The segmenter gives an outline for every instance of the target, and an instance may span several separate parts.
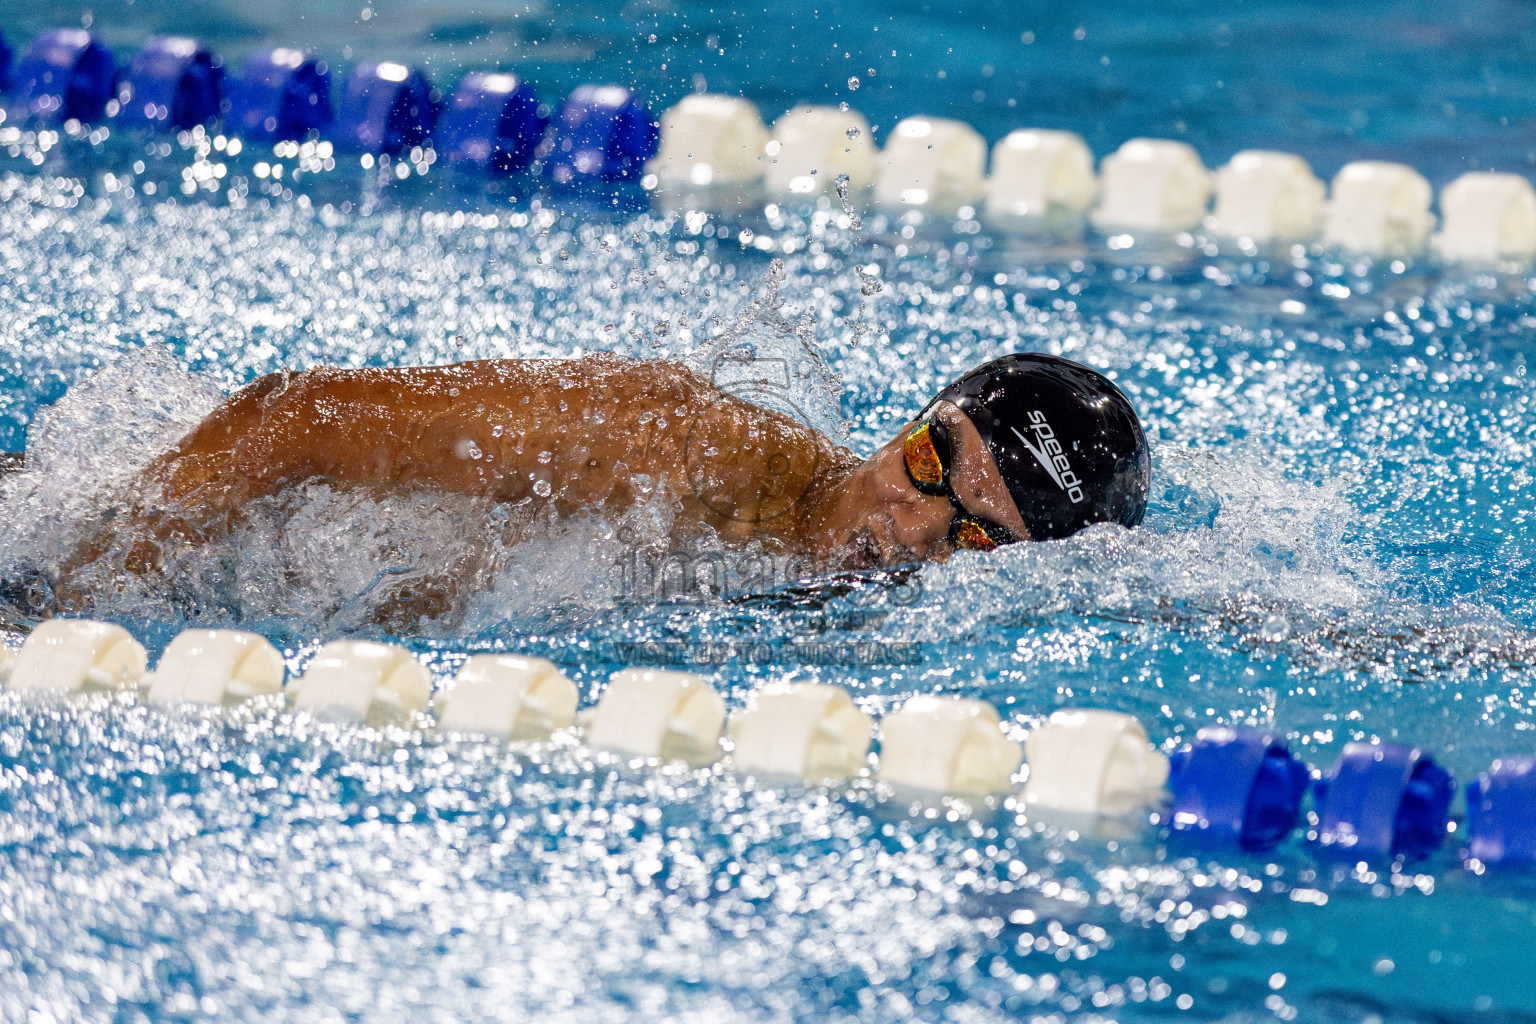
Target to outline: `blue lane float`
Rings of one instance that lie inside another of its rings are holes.
[[[338,712],[360,721],[424,724],[432,689],[428,672],[402,647],[344,640],[326,646],[306,674],[283,691],[284,660],[263,637],[233,630],[187,630],[167,646],[155,673],[148,673],[145,649],[121,625],[57,617],[40,624],[16,653],[0,644],[0,689],[32,695],[135,691],[151,704],[190,702],[222,705],[285,693],[294,709]],[[1193,742],[1169,758],[1172,832],[1263,853],[1291,834],[1312,771],[1271,731],[1217,726],[1201,729]],[[1444,838],[1453,778],[1423,750],[1399,744],[1355,742],[1347,745],[1327,777],[1315,784],[1322,845],[1353,860],[1428,855]],[[1060,709],[1029,735],[1030,772],[1023,796],[1032,807],[1096,814],[1115,813],[1105,795],[1139,806],[1159,789],[1161,755],[1148,747],[1144,728],[1130,715],[1095,709]],[[918,696],[884,718],[877,779],[951,795],[1011,791],[1021,746],[1000,733],[998,711],[983,701]],[[860,775],[867,765],[871,720],[835,685],[773,684],[756,692],[752,708],[731,718],[736,770],[826,780]],[[716,759],[725,706],[701,678],[686,673],[627,670],[616,675],[595,710],[583,717],[586,743],[653,756]],[[577,688],[546,660],[510,655],[480,655],[436,701],[438,728],[526,739],[543,738],[576,722]],[[1467,787],[1466,846],[1461,852],[1470,869],[1536,867],[1536,756],[1497,759]],[[830,723],[845,740],[809,761],[777,741],[796,730],[807,736]],[[1109,790],[1106,778],[1074,779],[1071,772],[1085,765],[1117,777]],[[521,705],[530,719],[513,721],[503,712]],[[543,704],[522,699],[531,689],[544,689]],[[953,757],[955,743],[968,748],[964,757]]]
[[[396,154],[426,141],[434,127],[435,113],[431,83],[421,71],[399,63],[386,61],[359,65],[344,80],[338,116],[332,136],[340,147],[372,153]]]
[[[1489,866],[1530,868],[1536,865],[1536,757],[1506,757],[1494,761],[1488,771],[1482,773],[1466,787],[1468,841],[1463,856]]]
[[[551,136],[542,148],[545,176],[555,184],[610,183],[637,179],[643,171],[645,162],[656,153],[660,130],[649,110],[630,89],[614,85],[586,85],[575,89],[562,105]]]
[[[1438,848],[1445,837],[1449,806],[1454,793],[1454,779],[1424,749],[1400,744],[1355,742],[1347,744],[1327,776],[1315,783],[1314,796],[1318,814],[1317,843],[1324,848],[1363,860],[1395,858],[1422,859]]]
[[[1423,177],[1405,165],[1357,160],[1336,175],[1325,210],[1324,247],[1368,254],[1414,255],[1430,241],[1444,259],[1477,263],[1536,259],[1536,190],[1519,175],[1470,172],[1444,188],[1440,197],[1442,231],[1430,239],[1432,192]],[[327,66],[288,48],[255,53],[221,98],[218,62],[199,50],[188,60],[167,40],[151,39],[128,72],[124,120],[153,128],[185,127],[212,120],[210,103],[228,111],[224,132],[253,141],[302,138],[332,124]],[[549,180],[558,185],[636,180],[657,150],[660,126],[630,89],[615,85],[587,85],[574,91],[563,106],[555,134],[535,149]],[[13,51],[0,32],[0,91],[11,90],[20,99],[19,120],[91,122],[112,111],[116,69],[111,53],[83,29],[59,28],[37,37],[18,66],[12,68]],[[1200,222],[1211,181],[1197,154],[1182,142],[1137,138],[1102,162],[1103,189],[1094,222],[1157,233]],[[1311,238],[1322,186],[1299,156],[1246,150],[1216,174],[1217,205],[1210,227],[1217,236]],[[755,180],[766,175],[771,190],[816,191],[805,160],[784,168],[818,147],[834,155],[847,149],[842,134],[871,148],[867,121],[855,111],[808,107],[781,117],[766,145],[767,162],[745,157],[758,143],[735,147],[745,162],[730,175]],[[414,70],[392,90],[378,82],[378,70],[405,65],[370,65],[375,80],[359,84],[356,110],[349,102],[340,145],[388,154],[426,140],[438,108],[435,93],[421,103]],[[1054,166],[1080,185],[1068,206],[1086,206],[1093,191],[1091,158],[1072,133],[1018,129],[994,151],[987,205],[1017,206],[1019,194]],[[475,93],[479,83],[496,75],[470,75],[461,86],[465,108],[449,142],[460,154],[449,162],[503,173],[524,166],[528,139],[542,132],[543,120],[508,104],[492,129],[497,97]],[[1135,210],[1140,185],[1172,195],[1156,181],[1172,167],[1181,183],[1178,215]],[[663,118],[698,126],[703,103],[745,110],[740,99],[692,95]],[[723,166],[685,154],[679,166],[716,181]],[[900,164],[904,130],[897,130],[881,159]],[[935,119],[909,118],[901,124],[918,132],[941,124]],[[1305,202],[1297,203],[1277,183],[1301,187]],[[913,205],[931,205],[933,189],[901,189],[927,198]],[[1383,183],[1403,185],[1383,207]],[[1271,222],[1279,215],[1297,229],[1280,231]],[[949,135],[966,136],[957,122],[943,123]],[[966,187],[975,192],[977,168],[969,167]],[[1240,231],[1232,223],[1233,208],[1247,217]],[[1083,154],[1064,164],[1055,159],[1068,150]],[[408,94],[404,110],[385,102]]]
[[[509,174],[528,166],[548,126],[549,118],[534,89],[530,84],[514,74],[473,72],[460,81],[447,103],[436,130],[436,147],[450,165],[486,173]]]
[[[14,52],[7,42],[4,32],[0,30],[0,92],[5,92],[10,90],[10,70],[14,56]]]
[[[1294,827],[1310,776],[1308,767],[1291,754],[1282,738],[1271,732],[1250,728],[1210,727],[1200,729],[1193,744],[1170,757],[1170,827],[1174,833],[1214,843],[1236,845],[1247,851],[1267,851],[1278,845]]]
[[[158,130],[184,129],[213,120],[222,113],[224,77],[222,62],[195,40],[186,37],[161,36],[151,38],[130,62],[128,70],[118,87],[119,119],[125,124]]]
[[[226,121],[232,133],[248,139],[302,139],[312,131],[321,131],[332,123],[330,70],[324,62],[308,57],[302,50],[281,48],[257,52],[248,57],[239,75],[229,85],[230,110]]]
[[[55,123],[71,120],[90,122],[99,120],[112,97],[116,65],[112,53],[85,30],[61,28],[49,31],[35,38],[17,68],[15,84],[27,116],[34,119]]]

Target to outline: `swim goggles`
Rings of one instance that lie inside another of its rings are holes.
[[[950,524],[949,541],[956,549],[988,551],[1019,540],[1007,528],[976,516],[967,510],[953,491],[948,481],[950,454],[947,432],[942,423],[930,418],[922,422],[909,433],[902,444],[907,474],[914,487],[923,495],[947,497],[956,510]]]

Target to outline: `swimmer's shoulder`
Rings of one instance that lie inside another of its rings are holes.
[[[628,378],[642,382],[677,382],[689,387],[712,386],[709,381],[684,363],[668,360],[647,360],[616,353],[594,353],[570,359],[537,359],[499,358],[417,366],[355,368],[320,365],[300,370],[284,370],[264,375],[241,390],[257,393],[273,390],[285,384],[315,384],[386,380],[427,384],[449,381],[464,382],[489,379],[518,380],[569,386],[574,383]]]
[[[284,393],[313,400],[320,396],[370,398],[392,395],[398,400],[409,394],[425,401],[435,394],[450,398],[465,397],[483,389],[514,393],[595,392],[624,402],[663,403],[672,408],[680,404],[701,408],[719,400],[723,393],[710,381],[683,363],[663,360],[646,360],[613,353],[595,353],[572,359],[490,359],[424,366],[351,368],[327,366],[270,374],[247,385],[236,397],[257,401]]]
[[[474,368],[477,374],[492,376],[502,381],[553,390],[596,390],[634,399],[653,399],[661,401],[711,402],[722,394],[713,383],[683,363],[666,360],[647,360],[616,353],[593,353],[571,359],[515,359],[489,360],[457,365]]]

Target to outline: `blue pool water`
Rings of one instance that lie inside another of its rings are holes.
[[[1052,241],[998,235],[969,220],[904,227],[861,204],[858,228],[836,206],[688,214],[461,180],[434,167],[403,182],[347,161],[275,186],[251,173],[271,148],[229,161],[224,186],[188,197],[179,188],[198,148],[115,137],[102,143],[16,139],[0,165],[0,449],[27,449],[31,471],[0,483],[0,580],[57,559],[129,474],[236,385],[282,366],[396,364],[602,351],[685,357],[777,291],[787,323],[805,319],[841,383],[850,446],[866,454],[962,368],[1014,349],[1060,352],[1112,372],[1140,409],[1154,444],[1154,492],[1145,527],[958,557],[899,585],[790,586],[696,603],[633,587],[634,565],[668,550],[664,495],[624,524],[529,522],[527,543],[497,550],[486,538],[502,511],[417,497],[374,503],[312,487],[158,583],[101,590],[98,610],[158,648],[187,624],[239,624],[275,638],[298,670],[325,639],[405,635],[442,681],[469,652],[507,648],[553,657],[591,699],[626,660],[694,656],[734,709],[768,679],[836,681],[877,714],[915,693],[952,692],[992,700],[1017,738],[1059,705],[1132,711],[1170,751],[1210,722],[1275,725],[1318,767],[1359,737],[1424,742],[1464,781],[1500,754],[1536,752],[1532,400],[1525,354],[1536,318],[1533,271],[1345,258],[1315,249],[1243,252],[1198,236],[1111,251],[1098,236]],[[533,751],[256,713],[166,713],[123,702],[38,707],[0,696],[0,1020],[887,1021],[1099,1020],[1526,1021],[1536,1014],[1534,880],[1464,872],[1453,837],[1429,862],[1373,871],[1317,858],[1299,834],[1269,858],[1170,846],[1155,825],[1038,820],[1011,800],[912,804],[864,782],[837,789],[751,785],[722,770],[636,767],[562,741]],[[95,30],[126,49],[154,29],[199,32],[233,60],[259,43],[307,43],[339,62],[405,54],[448,83],[461,69],[507,63],[553,97],[591,78],[632,83],[666,106],[697,84],[754,98],[771,118],[794,101],[850,102],[883,128],[910,112],[964,117],[993,140],[1019,124],[1073,128],[1102,155],[1136,134],[1186,137],[1212,166],[1253,145],[1301,152],[1324,177],[1358,156],[1404,160],[1439,186],[1467,169],[1527,170],[1536,158],[1536,12],[1514,4],[1053,5],[1049,11],[893,3],[724,12],[701,3],[155,5],[94,5]],[[473,593],[439,619],[401,623],[389,610],[399,585],[456,571],[490,544]],[[4,14],[13,39],[83,14],[68,4],[31,3]],[[837,651],[893,652],[891,658],[839,665]]]

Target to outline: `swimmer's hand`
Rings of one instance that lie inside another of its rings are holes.
[[[52,580],[44,573],[38,570],[27,570],[12,579],[0,579],[0,626],[15,627],[25,624],[33,624],[58,614],[61,609]]]

